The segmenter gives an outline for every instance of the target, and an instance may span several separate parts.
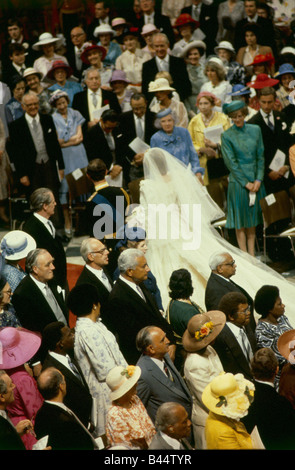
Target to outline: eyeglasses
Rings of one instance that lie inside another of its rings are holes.
[[[241,311],[238,311],[237,314],[241,314],[246,315],[250,312],[251,309],[249,305],[245,310]]]
[[[96,251],[90,253],[95,254],[102,254],[106,251],[108,251],[108,250],[105,246],[103,249]]]
[[[235,260],[234,260],[230,263],[223,263],[220,265],[231,266],[233,267],[235,263]]]

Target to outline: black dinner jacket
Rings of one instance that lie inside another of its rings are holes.
[[[216,45],[215,39],[217,34],[218,28],[217,11],[218,5],[215,4],[218,2],[214,2],[210,5],[205,5],[202,1],[199,21],[200,23],[200,28],[206,36],[204,40],[206,44],[207,48],[206,53],[207,56],[214,54],[214,48]],[[189,13],[192,17],[192,6],[187,6],[189,7],[184,7],[181,11],[181,13]]]
[[[70,358],[77,368],[80,374],[82,381],[67,367],[63,365],[63,363],[59,361],[48,352],[42,364],[42,371],[49,367],[53,367],[59,370],[64,376],[66,383],[66,395],[64,399],[64,404],[73,411],[87,428],[91,418],[92,405],[93,401],[89,389],[79,365],[74,358]]]
[[[16,450],[26,450],[25,446],[15,428],[7,419],[0,415],[0,451],[9,450],[13,451]]]
[[[180,97],[181,101],[190,96],[192,88],[189,78],[187,70],[186,65],[183,59],[175,56],[169,55],[169,72],[172,78],[173,82],[173,86],[177,91]],[[155,80],[155,75],[159,72],[156,60],[154,56],[153,58],[143,63],[142,72],[142,91],[150,102],[154,95],[154,94],[148,92],[148,87],[150,82]]]
[[[233,374],[242,373],[246,379],[253,381],[253,377],[250,368],[250,366],[238,342],[230,329],[226,323],[224,327],[216,339],[214,343],[214,348],[218,355],[223,366],[224,372],[229,372]],[[256,341],[255,334],[248,324],[245,328],[246,334],[249,340],[253,354],[257,351],[257,345]]]
[[[119,278],[116,282],[109,296],[106,307],[105,324],[113,333],[117,338],[121,352],[129,364],[135,364],[139,358],[140,354],[136,347],[136,336],[140,329],[146,326],[153,325],[158,327],[165,331],[169,340],[174,344],[174,336],[171,327],[161,314],[152,296],[143,284],[140,285],[146,299],[146,302],[128,285]]]
[[[74,45],[71,42],[67,48],[67,50],[66,57],[70,66],[71,67],[73,72],[73,76],[78,79],[79,82],[81,82],[83,71],[87,69],[89,65],[82,62],[81,70],[77,69],[76,62],[76,58]]]
[[[47,435],[48,435],[48,446],[52,446],[52,450],[94,450],[94,445],[91,437],[81,424],[67,411],[56,405],[44,402],[42,406],[37,412],[36,416],[34,429],[38,440]]]
[[[286,157],[285,165],[289,165],[289,148],[291,144],[290,137],[287,128],[287,124],[284,119],[284,115],[278,111],[273,111],[274,119],[274,132],[266,124],[260,111],[259,111],[247,122],[250,124],[257,124],[261,129],[264,147],[264,159],[265,163],[264,182],[265,187],[268,194],[283,190],[287,190],[290,186],[294,185],[295,181],[292,171],[289,171],[289,178],[282,177],[279,180],[273,181],[267,176],[270,171],[269,166],[277,150],[280,150],[285,153]]]
[[[67,271],[66,256],[64,248],[62,243],[58,236],[53,237],[43,224],[35,215],[31,215],[25,223],[23,227],[23,231],[31,235],[34,239],[36,243],[37,248],[42,248],[47,250],[51,255],[54,259],[54,263],[55,269],[54,274],[54,278],[57,284],[64,288],[67,286]]]
[[[15,290],[12,301],[21,324],[26,329],[42,333],[43,330],[48,324],[56,321],[56,317],[47,301],[35,282],[31,279],[30,275],[26,275],[21,281]],[[48,283],[59,305],[65,316],[66,320],[68,320],[68,311],[63,298],[63,294],[58,292],[57,285],[53,280]]]
[[[211,272],[209,279],[208,279],[205,291],[205,303],[207,311],[218,310],[219,304],[222,297],[226,294],[230,292],[241,292],[247,297],[248,303],[251,308],[251,319],[250,324],[253,331],[255,331],[256,324],[253,313],[253,300],[251,296],[240,286],[232,281],[233,280],[228,281],[221,276]]]
[[[278,393],[270,384],[259,382],[255,380],[254,383],[255,387],[254,400],[249,409],[246,417],[241,420],[244,424],[250,434],[256,425],[258,432],[266,450],[295,450],[295,411],[289,401]]]
[[[18,178],[25,176],[27,176],[31,179],[34,173],[35,163],[37,153],[25,115],[10,123],[9,128],[10,140],[9,151],[10,161],[14,164]],[[64,163],[61,148],[59,144],[56,129],[51,115],[48,115],[39,113],[46,149],[51,165],[52,170],[57,174],[57,163],[60,170],[64,169]]]

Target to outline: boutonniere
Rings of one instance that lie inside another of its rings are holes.
[[[103,104],[105,105],[109,104],[109,100],[105,99],[104,98]]]
[[[48,133],[51,133],[52,131],[52,129],[50,127],[48,130]]]
[[[282,130],[285,130],[287,128],[287,124],[284,122],[282,122]]]
[[[205,16],[205,21],[207,21],[211,18],[208,16],[206,18]]]
[[[57,291],[59,294],[63,292],[63,290],[58,284],[57,289]]]
[[[21,44],[23,45],[22,46],[26,49],[30,48],[29,47],[29,44],[25,42]]]

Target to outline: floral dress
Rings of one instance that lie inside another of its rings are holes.
[[[112,404],[107,414],[106,433],[108,440],[111,445],[120,444],[127,444],[132,447],[138,447],[132,443],[132,440],[135,440],[145,438],[147,445],[149,446],[153,437],[156,432],[155,428],[144,406],[139,397],[135,395],[131,400],[131,408],[126,408]]]

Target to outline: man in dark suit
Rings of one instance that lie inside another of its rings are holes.
[[[71,41],[67,48],[66,56],[71,67],[73,72],[73,76],[77,78],[80,82],[81,81],[83,70],[85,70],[86,66],[81,59],[80,56],[83,50],[83,47],[87,40],[86,34],[82,26],[77,26],[71,30],[70,35]]]
[[[130,103],[132,110],[122,113],[120,120],[120,124],[126,147],[126,155],[130,163],[129,178],[131,180],[137,179],[143,177],[143,159],[144,153],[135,153],[128,145],[137,137],[147,144],[149,145],[151,137],[157,130],[154,125],[156,115],[150,111],[147,105],[147,101],[145,95],[141,93],[134,93],[131,98]]]
[[[33,66],[34,59],[37,59],[38,55],[32,48],[32,42],[27,40],[24,36],[23,26],[21,22],[17,19],[12,18],[8,20],[7,25],[8,40],[2,44],[1,51],[1,56],[2,70],[6,69],[10,62],[10,56],[9,49],[12,44],[19,44],[23,46],[26,52],[26,60],[27,66]]]
[[[65,379],[67,392],[63,403],[74,412],[87,429],[91,419],[92,403],[93,401],[89,389],[79,365],[75,360],[74,355],[74,331],[62,322],[53,322],[46,326],[42,334],[42,349],[47,352],[44,360],[42,364],[42,370],[53,367],[59,370],[63,375]]]
[[[51,323],[57,320],[67,324],[68,314],[63,295],[61,291],[54,280],[54,260],[50,253],[46,250],[37,248],[29,253],[26,259],[26,271],[28,275],[24,277],[15,290],[12,302],[18,317],[23,327],[29,330],[36,331],[41,333],[47,324]]]
[[[259,91],[259,98],[260,110],[247,122],[250,124],[255,124],[259,126],[261,130],[263,139],[265,167],[264,176],[264,183],[267,194],[273,193],[288,189],[295,184],[295,180],[292,171],[290,170],[289,157],[290,137],[287,128],[287,124],[284,120],[284,115],[280,112],[275,110],[276,92],[274,88],[270,87],[266,87]],[[281,167],[277,170],[271,170],[269,167],[277,151],[282,151],[285,155],[285,161]]]
[[[29,423],[32,426],[28,419],[18,422],[16,428],[9,419],[7,412],[7,408],[14,400],[14,391],[15,386],[9,376],[4,370],[0,370],[0,450],[26,450],[25,446],[21,438],[21,435],[26,432],[26,429]]]
[[[206,286],[205,293],[205,303],[207,311],[218,310],[220,301],[224,295],[230,292],[240,292],[244,294],[251,309],[251,319],[250,324],[254,331],[256,325],[253,314],[253,300],[249,294],[239,285],[230,279],[235,275],[237,266],[230,253],[224,252],[222,253],[217,253],[212,256],[209,261],[209,265],[211,270],[211,273]]]
[[[142,91],[150,102],[153,97],[153,94],[148,92],[149,83],[155,80],[155,77],[158,72],[164,70],[169,72],[173,81],[173,86],[177,91],[182,101],[191,94],[192,87],[188,75],[186,65],[183,59],[168,54],[169,42],[167,35],[162,33],[156,33],[153,37],[153,47],[155,51],[155,56],[151,59],[143,63],[142,72]]]
[[[65,378],[60,371],[52,367],[50,367],[41,372],[37,381],[38,387],[45,401],[36,414],[34,429],[38,440],[48,435],[48,445],[54,450],[96,450],[98,447],[93,438],[86,428],[72,411],[64,405],[64,401],[67,391]]]
[[[274,380],[278,371],[278,361],[273,351],[269,348],[261,348],[255,354],[251,362],[251,369],[254,379],[255,391],[254,396],[254,400],[249,409],[246,417],[241,419],[250,435],[256,425],[263,444],[266,450],[295,450],[295,412],[290,402],[276,391],[274,385]]]
[[[184,7],[181,11],[181,13],[188,13],[192,18],[200,23],[199,29],[205,34],[204,42],[206,43],[208,56],[214,54],[214,48],[216,45],[216,37],[218,29],[217,10],[218,5],[215,4],[218,2],[211,2],[211,4],[207,4],[201,0],[192,0],[192,6]]]
[[[101,318],[104,323],[104,306],[108,299],[110,291],[112,290],[113,284],[112,280],[107,271],[107,267],[109,263],[109,251],[103,243],[95,238],[89,238],[82,241],[80,249],[80,253],[86,264],[77,280],[76,285],[77,286],[81,284],[90,284],[97,288],[101,295],[102,302],[101,305]]]
[[[148,450],[156,450],[154,449],[162,450],[166,449],[167,450],[191,450],[192,448],[187,439],[190,435],[191,431],[191,422],[185,409],[182,405],[174,402],[169,402],[161,404],[157,411],[155,421],[155,426],[157,430],[157,434],[153,438]]]
[[[154,326],[147,326],[139,331],[136,340],[136,345],[141,355],[136,364],[141,368],[141,374],[137,388],[137,393],[147,410],[147,411],[153,422],[155,422],[156,414],[159,407],[162,403],[169,402],[175,402],[182,405],[185,409],[189,418],[191,417],[192,405],[192,397],[183,379],[175,367],[168,354],[170,342],[165,333],[161,328]]]
[[[20,44],[16,43],[12,43],[9,47],[9,56],[10,62],[5,67],[2,72],[2,78],[3,82],[7,84],[11,88],[16,80],[23,78],[23,74],[27,67],[26,60],[26,49]]]
[[[111,20],[114,16],[113,10],[110,7],[110,2],[107,0],[101,0],[103,1],[97,0],[99,1],[95,1],[94,10],[94,18],[90,23],[87,29],[87,35],[88,39],[97,42],[97,39],[94,35],[94,30],[99,26],[103,24],[107,24],[111,25]]]
[[[64,175],[64,163],[60,145],[59,144],[56,129],[51,115],[39,114],[39,97],[33,92],[29,92],[24,95],[22,103],[25,112],[22,117],[12,122],[9,127],[10,139],[9,152],[10,158],[15,167],[16,175],[26,193],[27,197],[36,189],[40,187],[47,187],[52,190],[57,201],[58,199],[58,190],[60,183],[59,178],[62,179]]]
[[[99,122],[99,118],[95,117],[95,113],[103,107],[107,105],[119,114],[121,113],[121,108],[116,95],[112,92],[101,88],[101,78],[98,70],[90,67],[85,74],[85,82],[87,89],[74,95],[72,107],[80,112],[86,121],[83,127],[84,136],[87,140],[87,130]]]
[[[139,4],[140,4],[141,11],[142,13],[140,17],[136,19],[134,17],[134,26],[138,28],[141,32],[143,26],[146,24],[154,24],[158,30],[166,34],[169,40],[171,47],[173,47],[175,40],[174,32],[172,27],[171,22],[169,17],[164,15],[157,9],[155,9],[155,0],[140,0]]]
[[[136,335],[142,328],[151,324],[159,327],[165,331],[170,342],[169,350],[172,357],[175,353],[175,344],[173,332],[169,324],[160,312],[154,299],[142,282],[147,279],[147,274],[149,270],[146,259],[141,250],[131,248],[122,252],[118,259],[118,266],[120,275],[113,288],[109,296],[106,308],[105,323],[108,328],[116,335],[120,349],[129,364],[135,364],[138,359],[140,354],[136,347]]]
[[[39,188],[33,192],[30,198],[30,202],[33,213],[26,221],[23,227],[23,231],[31,235],[35,240],[37,248],[44,248],[51,254],[54,259],[55,269],[55,280],[57,284],[64,289],[67,288],[67,264],[65,251],[61,240],[58,236],[52,221],[56,207],[56,203],[53,192],[46,188]]]
[[[259,35],[259,44],[264,45],[271,47],[275,57],[277,56],[276,36],[273,24],[271,20],[262,17],[258,15],[257,10],[257,0],[245,0],[244,5],[246,17],[236,23],[235,30],[235,36],[234,45],[236,52],[240,48],[246,45],[245,38],[244,26],[248,23],[253,23],[258,25],[261,32]]]
[[[214,342],[214,348],[219,356],[225,372],[230,372],[234,374],[242,373],[246,379],[253,381],[253,377],[250,368],[250,362],[257,348],[255,334],[249,325],[250,319],[250,308],[246,298],[241,292],[229,292],[223,296],[219,304],[218,310],[222,311],[226,316],[226,322],[224,327]]]

